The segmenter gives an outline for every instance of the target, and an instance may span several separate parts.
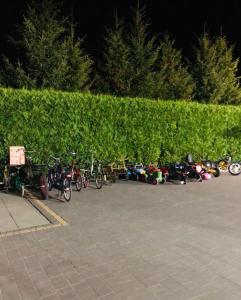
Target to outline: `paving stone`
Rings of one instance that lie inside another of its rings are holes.
[[[56,292],[52,285],[50,281],[46,280],[46,281],[39,282],[35,282],[35,286],[41,297],[44,297],[49,296],[55,293]]]
[[[70,269],[66,269],[64,273],[65,277],[69,283],[73,285],[74,284],[81,282],[83,279],[83,278],[75,269],[71,268]]]
[[[51,282],[54,288],[57,290],[68,287],[70,287],[69,283],[65,278],[63,275],[58,275],[60,276],[53,277],[51,278]]]
[[[17,284],[6,284],[1,288],[2,296],[3,300],[22,300],[22,297],[17,286]]]
[[[78,297],[82,300],[97,299],[98,297],[98,296],[92,287],[89,287],[87,288],[77,292]]]
[[[101,280],[97,277],[93,277],[85,280],[87,281],[87,282],[94,291],[98,297],[100,297],[104,296],[113,292],[113,290],[109,287],[108,286],[105,282]]]
[[[57,293],[50,295],[46,297],[41,298],[41,300],[60,300],[59,295],[58,297]]]
[[[11,269],[7,266],[0,266],[0,276],[6,276],[11,274]]]
[[[134,291],[125,293],[118,295],[119,299],[122,300],[155,300],[159,300],[159,298],[153,294],[151,290],[147,289],[139,289]]]
[[[173,294],[171,290],[167,289],[167,287],[161,284],[159,284],[157,285],[149,288],[149,289],[153,295],[159,299],[166,299],[171,298],[169,297]]]
[[[39,273],[37,272],[42,272],[43,270],[43,269],[38,261],[35,256],[31,256],[26,258],[25,257],[24,262],[26,266],[26,268],[30,274]]]
[[[7,275],[5,276],[0,276],[0,288],[5,286],[5,285],[17,283],[15,281],[15,279],[13,275]]]
[[[99,278],[105,282],[106,284],[124,282],[133,280],[138,279],[133,275],[129,269],[122,269],[122,270],[112,273],[99,276]]]
[[[46,281],[47,278],[48,280],[48,275],[43,271],[39,271],[41,272],[38,272],[31,274],[31,282],[33,283],[37,282],[41,282]]]
[[[72,285],[72,287],[76,292],[77,294],[81,294],[82,292],[83,291],[87,289],[91,289],[92,290],[91,286],[84,280],[85,281],[80,282],[76,284]]]
[[[29,273],[27,271],[23,270],[22,271],[18,271],[13,274],[15,281],[18,285],[20,285],[26,283],[31,283],[31,279]]]
[[[129,281],[116,283],[110,283],[109,285],[112,290],[118,295],[119,294],[121,294],[125,292],[135,291],[135,290],[143,288],[145,286],[142,283],[137,280],[133,280]]]
[[[7,253],[7,257],[9,261],[14,262],[21,259],[22,258],[19,252],[16,248],[14,250],[14,248],[12,249],[8,249],[6,253]]]
[[[97,275],[95,271],[89,268],[85,268],[82,266],[78,266],[78,264],[75,268],[79,274],[83,279],[87,279],[91,277],[95,277]]]
[[[53,264],[50,264],[50,265],[42,267],[42,268],[49,278],[50,277],[54,277],[60,274],[61,273],[57,266]]]
[[[113,293],[106,295],[99,298],[97,299],[102,300],[120,300],[120,298],[116,295]]]
[[[69,287],[65,287],[67,288],[64,288],[58,291],[58,295],[61,300],[75,300],[80,299],[76,293],[73,288]]]
[[[40,299],[40,295],[38,291],[33,285],[33,284],[29,283],[31,284],[21,284],[19,287],[20,293],[22,297],[23,300],[35,300]]]

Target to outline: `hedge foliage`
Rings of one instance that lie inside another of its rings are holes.
[[[241,107],[233,106],[221,106],[193,103],[182,101],[153,101],[145,99],[116,98],[112,96],[61,92],[45,90],[38,90],[34,91],[7,89],[2,88],[0,92],[0,158],[7,154],[9,145],[24,145],[26,149],[37,151],[33,156],[39,160],[43,160],[48,154],[63,155],[71,150],[75,150],[82,159],[89,159],[91,151],[97,159],[112,161],[125,158],[145,162],[156,161],[160,155],[163,162],[180,160],[188,153],[192,153],[195,159],[208,157],[215,160],[230,151],[237,158],[241,158]]]

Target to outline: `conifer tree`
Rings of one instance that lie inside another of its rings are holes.
[[[239,81],[240,78],[237,75],[239,59],[234,59],[233,54],[234,47],[229,45],[225,37],[221,36],[211,39],[207,33],[204,33],[198,40],[198,47],[195,48],[195,62],[193,68],[193,77],[195,81],[195,98],[201,102],[227,104],[236,104],[241,102],[241,95]]]
[[[136,10],[134,10],[132,23],[130,29],[130,33],[127,37],[127,41],[129,48],[130,58],[129,58],[131,67],[129,73],[130,71],[131,83],[131,89],[130,94],[131,96],[146,97],[153,97],[154,91],[156,87],[155,77],[155,73],[156,65],[158,61],[159,53],[159,47],[156,46],[156,36],[149,37],[148,28],[149,26],[147,22],[145,22],[145,8],[139,8],[139,3]]]
[[[155,65],[158,59],[159,48],[155,44],[155,37],[149,38],[147,30],[148,26],[144,21],[144,9],[140,9],[139,6],[134,10],[133,19],[131,24],[126,24],[122,21],[116,20],[114,29],[109,29],[105,37],[105,44],[104,57],[99,77],[104,79],[99,82],[99,90],[103,90],[113,94],[120,95],[138,97],[152,97],[155,86],[155,77],[154,75]]]
[[[193,90],[194,86],[192,77],[189,72],[186,65],[184,65],[181,51],[175,48],[174,44],[174,40],[171,40],[169,36],[166,34],[160,43],[160,58],[158,64],[158,68],[156,74],[156,92],[155,96],[164,99],[192,99]]]
[[[73,91],[87,88],[89,81],[89,74],[91,70],[92,61],[89,56],[83,53],[82,44],[82,40],[75,40],[74,25],[66,18],[61,18],[60,13],[61,6],[52,0],[44,0],[40,2],[32,1],[28,8],[27,12],[22,24],[19,28],[20,40],[10,39],[21,54],[16,60],[18,62],[11,62],[9,58],[4,57],[3,62],[4,62],[0,78],[2,85],[14,87],[39,88],[50,88]]]
[[[107,29],[104,39],[105,44],[103,62],[99,67],[99,73],[96,80],[96,89],[101,92],[104,92],[116,95],[123,96],[129,95],[131,83],[130,77],[128,76],[131,67],[129,61],[129,51],[128,46],[124,38],[124,28],[123,21],[118,19],[116,15],[114,29]]]

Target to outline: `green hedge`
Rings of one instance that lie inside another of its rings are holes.
[[[182,101],[156,101],[145,99],[116,98],[111,96],[59,92],[46,90],[36,91],[5,89],[0,89],[0,156],[5,155],[10,145],[24,145],[27,150],[35,150],[39,160],[50,154],[62,155],[71,150],[75,150],[85,159],[89,157],[91,152],[95,152],[95,158],[111,161],[124,158],[134,159],[145,162],[157,160],[160,155],[163,162],[179,160],[188,153],[192,153],[195,159],[206,157],[217,159],[229,151],[236,157],[240,159],[241,139],[240,129],[241,125],[241,108],[236,106],[225,106],[207,105]]]

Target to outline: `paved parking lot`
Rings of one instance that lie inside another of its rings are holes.
[[[53,198],[44,202],[70,224],[70,225],[39,231],[0,238],[0,300],[54,299],[105,300],[152,300],[156,299],[165,300],[205,300],[241,300],[241,177],[223,175],[219,178],[201,183],[190,183],[184,186],[171,184],[155,186],[134,182],[119,182],[111,186],[105,186],[101,191],[94,188],[73,193],[73,197],[70,203],[65,203]]]

